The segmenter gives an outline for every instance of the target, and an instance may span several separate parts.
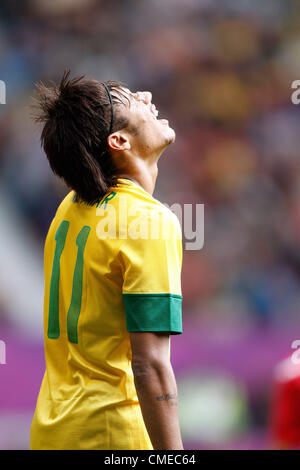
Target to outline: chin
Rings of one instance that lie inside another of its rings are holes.
[[[175,129],[170,128],[172,132],[172,142],[174,142],[176,138],[176,134],[174,130]]]
[[[160,124],[160,131],[167,145],[173,143],[175,140],[175,133],[174,129],[170,127],[168,121],[166,120],[160,120],[164,123],[162,124]]]
[[[176,135],[174,130],[170,127],[168,128],[168,132],[165,133],[165,137],[167,141],[167,145],[168,145],[174,142],[176,138]]]

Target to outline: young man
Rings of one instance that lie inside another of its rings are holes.
[[[180,226],[176,216],[152,196],[157,175],[157,162],[164,149],[175,140],[175,134],[166,120],[159,120],[150,92],[133,92],[116,82],[101,82],[81,77],[72,80],[66,72],[58,87],[39,86],[39,114],[36,119],[44,124],[41,141],[52,169],[72,190],[61,203],[50,227],[45,244],[45,288],[44,311],[46,369],[39,395],[31,429],[31,449],[182,449],[177,407],[177,387],[169,357],[169,335],[182,333],[180,275],[182,254]]]

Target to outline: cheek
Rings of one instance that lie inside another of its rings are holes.
[[[141,134],[143,134],[146,139],[153,137],[157,132],[157,122],[156,122],[150,117],[144,114],[139,116],[138,122],[138,126]]]
[[[147,141],[153,144],[158,143],[161,141],[163,134],[162,130],[160,126],[156,121],[151,120],[146,124],[145,128],[146,138]]]
[[[154,141],[160,140],[164,133],[164,130],[158,122],[158,121],[154,119],[143,111],[139,111],[131,114],[131,121],[135,126],[138,130],[139,140],[142,140],[146,144],[150,143],[154,144]]]
[[[139,136],[143,138],[143,139],[147,139],[147,136],[152,134],[152,127],[149,121],[145,115],[140,114],[135,116],[135,126],[138,131]]]

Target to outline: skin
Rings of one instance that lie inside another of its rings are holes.
[[[132,367],[136,389],[146,427],[154,449],[159,450],[177,450],[183,449],[178,417],[176,380],[169,357],[169,349],[170,339],[168,332],[140,332],[130,334],[132,353]],[[129,126],[111,134],[108,138],[108,143],[119,177],[129,178],[138,184],[148,192],[153,193],[158,172],[157,163],[162,153],[175,139],[175,133],[166,120],[158,120],[156,107],[152,102],[152,95],[149,91],[132,93],[125,87],[122,91],[129,99],[128,106],[120,106],[117,111],[125,114],[129,121]],[[117,94],[117,90],[112,90],[112,94]]]
[[[152,102],[152,94],[148,91],[132,93],[129,89],[123,87],[122,92],[129,100],[129,104],[124,106],[117,106],[117,112],[120,112],[128,118],[130,125],[126,128],[122,129],[111,134],[108,138],[108,144],[112,158],[117,169],[119,177],[127,177],[136,182],[152,195],[153,193],[158,172],[157,163],[162,153],[175,139],[175,132],[169,125],[168,121],[163,119],[157,119],[158,112],[155,106]],[[112,90],[112,94],[118,95],[118,90]]]
[[[157,450],[182,450],[183,448],[178,417],[177,396],[177,388],[174,373],[169,358],[169,335],[166,333],[162,333],[140,332],[142,333],[130,333],[130,337],[132,352],[132,368],[134,376],[136,390],[139,400],[144,421],[154,449]]]

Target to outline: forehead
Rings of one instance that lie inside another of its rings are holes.
[[[111,88],[111,92],[114,97],[119,98],[125,97],[128,99],[132,99],[134,94],[131,91],[131,90],[123,86],[112,86]]]
[[[128,88],[124,87],[120,87],[121,91],[127,95],[132,96],[133,94],[133,92]]]
[[[111,91],[113,96],[116,100],[118,102],[128,107],[137,100],[137,92],[132,92],[129,88],[122,86],[118,87],[112,87]]]

